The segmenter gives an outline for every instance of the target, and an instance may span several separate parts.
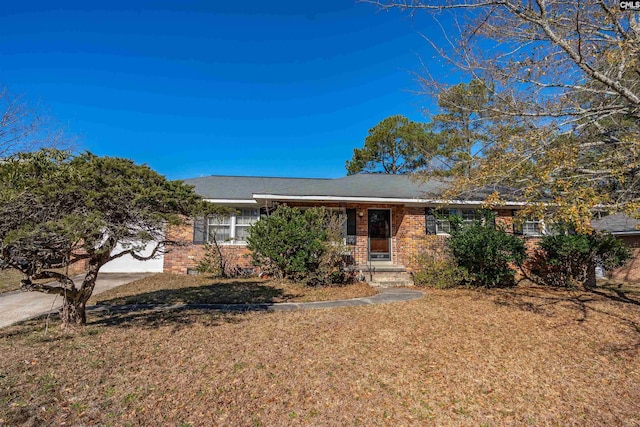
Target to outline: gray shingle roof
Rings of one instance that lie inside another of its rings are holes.
[[[640,220],[634,219],[622,214],[613,214],[599,219],[593,220],[592,225],[596,230],[609,232],[614,234],[617,233],[640,233],[639,225],[640,227]]]
[[[302,182],[287,189],[282,193],[266,191],[264,193],[294,196],[324,196],[347,197],[395,198],[417,198],[422,197],[426,194],[442,194],[446,184],[437,181],[419,182],[406,175],[358,174],[339,178],[327,180]]]
[[[193,185],[195,192],[204,198],[209,199],[220,199],[243,200],[252,199],[252,195],[256,193],[285,194],[289,189],[301,186],[312,187],[330,179],[300,178],[255,177],[249,176],[215,176],[187,179],[183,181],[187,184]]]
[[[285,196],[318,196],[341,197],[386,198],[398,199],[439,198],[447,187],[447,180],[420,180],[408,175],[366,174],[357,174],[335,179],[259,177],[243,176],[211,176],[184,180],[186,184],[195,185],[195,192],[207,199],[250,200],[254,194],[267,194]],[[476,201],[484,200],[494,189],[488,189],[484,191],[478,191],[464,199]]]

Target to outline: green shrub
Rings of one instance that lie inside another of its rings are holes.
[[[454,260],[448,257],[440,258],[434,258],[426,254],[420,254],[415,261],[417,265],[417,270],[413,277],[415,286],[433,287],[439,289],[451,288],[468,282],[469,277],[466,271],[458,266]]]
[[[512,266],[521,266],[527,256],[525,244],[522,239],[506,232],[502,228],[496,227],[493,218],[488,217],[483,221],[477,221],[471,224],[466,224],[456,217],[450,217],[452,227],[451,236],[447,241],[448,248],[457,265],[468,273],[467,283],[472,286],[494,287],[503,286],[509,286],[515,283],[515,271]]]
[[[594,233],[589,235],[585,234],[562,234],[545,236],[539,241],[539,246],[529,264],[529,269],[535,282],[543,285],[563,287],[570,287],[580,284],[587,286],[589,279],[593,279],[594,269],[597,264],[608,270],[623,266],[631,257],[631,253],[628,247],[621,241],[610,234]]]
[[[326,238],[323,244],[323,251],[319,258],[316,268],[308,272],[305,279],[308,285],[312,286],[350,283],[354,278],[354,272],[348,272],[346,269],[346,260],[345,256],[347,250],[343,242],[342,234],[345,218],[332,214],[325,210],[323,210],[325,216],[323,224],[326,234]]]
[[[282,278],[297,280],[304,280],[311,285],[327,284],[345,279],[343,255],[344,249],[341,242],[340,234],[343,219],[335,216],[323,208],[313,208],[303,211],[285,206],[279,206],[273,214],[260,220],[251,227],[248,243],[248,248],[252,253],[253,262],[264,270]]]

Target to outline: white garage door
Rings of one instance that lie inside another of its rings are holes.
[[[111,261],[104,265],[100,270],[100,272],[111,273],[122,273],[129,272],[133,273],[142,272],[163,272],[163,254],[159,254],[155,258],[144,261],[137,260],[130,255],[126,255]],[[150,242],[140,254],[144,256],[150,255],[156,243]],[[122,252],[123,248],[119,243],[112,253],[116,254]]]

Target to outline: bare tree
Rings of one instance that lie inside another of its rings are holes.
[[[614,210],[634,212],[640,207],[640,180],[637,172],[640,161],[640,25],[637,13],[619,9],[617,2],[601,0],[584,1],[548,0],[411,0],[391,1],[361,0],[385,9],[398,8],[413,14],[421,12],[431,13],[437,22],[452,22],[442,26],[447,41],[447,45],[430,44],[443,58],[473,79],[484,82],[494,101],[488,105],[483,117],[509,119],[518,133],[509,132],[493,141],[491,152],[468,179],[461,177],[457,191],[491,185],[510,184],[529,200],[552,200],[558,208],[554,215],[586,224],[592,206],[603,204]],[[426,68],[421,75],[422,86],[431,94],[440,93],[446,86]]]
[[[17,152],[32,151],[42,148],[71,148],[71,142],[61,129],[56,125],[50,117],[43,113],[42,108],[35,107],[27,103],[23,98],[11,94],[7,88],[0,86],[0,158],[4,158]]]

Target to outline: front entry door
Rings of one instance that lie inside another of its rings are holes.
[[[387,209],[370,209],[368,212],[368,225],[369,247],[369,260],[391,260],[391,212]]]

